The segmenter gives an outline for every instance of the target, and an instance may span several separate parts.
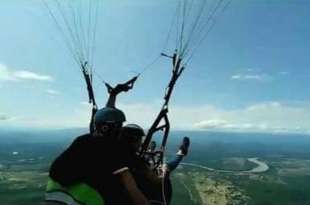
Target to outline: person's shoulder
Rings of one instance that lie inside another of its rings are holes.
[[[88,132],[88,134],[84,134],[79,136],[75,138],[72,144],[76,144],[85,143],[91,138],[91,136]]]
[[[81,135],[76,138],[76,140],[80,140],[87,139],[92,136],[91,135],[90,133],[86,133],[86,134]]]

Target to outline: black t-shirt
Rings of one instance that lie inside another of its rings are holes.
[[[122,185],[121,185],[117,175],[123,171],[130,169],[133,165],[129,157],[130,155],[127,147],[116,140],[103,137],[95,137],[88,134],[76,138],[72,144],[59,156],[56,159],[51,166],[50,171],[50,177],[64,186],[68,186],[77,183],[86,183],[96,189],[103,197],[107,205],[111,204],[113,205],[120,204],[124,205],[129,204],[127,193]]]

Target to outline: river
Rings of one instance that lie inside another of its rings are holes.
[[[237,172],[248,173],[260,173],[265,172],[269,170],[269,166],[264,162],[258,160],[258,158],[248,158],[247,160],[251,162],[256,164],[257,166],[249,170],[239,171],[228,170],[214,169],[206,166],[200,165],[202,164],[188,163],[181,163],[181,165],[190,166],[199,168],[204,169],[208,171],[224,172],[229,173]]]
[[[264,162],[258,160],[258,158],[248,158],[248,161],[252,162],[258,165],[256,166],[258,167],[254,167],[253,169],[247,171],[243,171],[245,172],[258,173],[265,172],[269,170],[269,166]]]

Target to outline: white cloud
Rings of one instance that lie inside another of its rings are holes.
[[[6,65],[0,64],[0,81],[18,81],[27,80],[46,81],[52,81],[53,79],[51,76],[38,74],[30,71],[24,70],[15,70],[15,71],[8,68]]]
[[[204,120],[194,124],[195,127],[200,128],[207,129],[212,128],[210,129],[215,128],[222,127],[226,125],[227,125],[227,121],[219,119],[212,119],[208,120]]]
[[[193,130],[198,129],[219,130],[223,131],[266,132],[305,132],[310,131],[310,104],[289,105],[278,102],[266,102],[251,105],[238,109],[230,110],[226,110],[210,105],[191,107],[187,107],[171,105],[169,112],[169,117],[172,129],[189,129]],[[120,106],[126,114],[128,122],[141,124],[146,128],[148,128],[154,120],[160,108],[160,104],[131,104],[129,105],[122,105]]]
[[[53,89],[50,89],[46,90],[47,93],[51,95],[58,95],[61,93],[58,91]]]
[[[289,73],[285,71],[283,71],[278,73],[281,75],[288,75]]]
[[[206,120],[208,121],[204,121],[194,124],[195,127],[199,129],[209,130],[228,131],[256,131],[260,130],[261,131],[269,129],[267,128],[269,127],[265,124],[261,124],[243,123],[236,123],[228,121],[223,120],[219,120],[223,122],[224,123],[215,124],[211,126],[210,126],[209,122],[211,121],[211,124],[213,120]]]
[[[50,81],[53,79],[50,76],[37,74],[30,71],[24,70],[21,70],[13,72],[13,76],[16,76],[14,77],[18,79],[31,80],[46,81]]]
[[[221,129],[236,130],[241,129],[245,130],[252,129],[256,128],[256,126],[250,123],[235,123],[224,120],[214,120],[210,119],[212,120],[207,120],[196,123],[194,126],[200,129]]]
[[[78,104],[70,110],[70,114],[65,113],[61,116],[55,116],[52,110],[50,114],[44,113],[41,114],[45,116],[43,117],[35,116],[37,117],[31,116],[20,118],[14,121],[14,125],[27,126],[25,127],[54,128],[63,128],[82,127],[86,127],[89,125],[91,113],[91,105],[84,101]],[[149,128],[149,127],[155,118],[160,108],[160,104],[151,104],[151,105],[140,103],[135,104],[131,104],[117,103],[118,107],[123,110],[126,114],[127,122],[130,123],[137,123],[145,128]]]
[[[282,104],[278,102],[272,101],[274,102],[263,103],[255,104],[247,107],[246,110],[249,111],[267,111],[271,109],[281,108]]]
[[[90,107],[91,106],[89,102],[87,101],[83,101],[79,103],[81,104],[79,105]]]
[[[206,117],[202,120],[198,120],[194,125],[196,128],[201,129],[225,130],[230,131],[234,130],[237,131],[251,131],[274,132],[306,132],[310,130],[310,105],[296,106],[282,104],[278,102],[268,102],[266,103],[261,103],[249,106],[241,109],[226,111],[216,108],[212,110],[209,114],[205,112],[204,113]],[[211,127],[209,122],[215,119],[218,123]]]
[[[246,75],[242,74],[238,74],[231,76],[231,79],[234,80],[252,80],[261,81],[265,80],[270,79],[270,78],[271,77],[266,74],[244,74]]]
[[[130,104],[119,103],[119,108],[123,110],[125,112],[127,121],[129,123],[137,123],[144,127],[145,128],[149,128],[153,122],[157,115],[161,107],[160,103],[152,104],[146,104],[142,103]]]
[[[241,77],[241,75],[235,75],[231,76],[231,79],[240,79]]]
[[[290,133],[310,133],[310,104],[301,104],[289,105],[278,102],[266,102],[252,105],[237,109],[229,110],[222,109],[211,105],[197,106],[193,107],[172,105],[169,110],[169,117],[171,124],[171,129],[196,130],[230,131],[243,132],[257,132]],[[91,107],[84,102],[76,105],[76,107],[70,111],[70,115],[64,113],[64,116],[48,116],[42,117],[37,120],[33,119],[29,120],[20,120],[20,123],[27,123],[28,126],[42,127],[55,127],[59,128],[70,127],[87,127],[90,119]],[[118,103],[118,107],[125,112],[128,123],[137,123],[147,129],[151,126],[161,107],[160,103],[149,104],[141,103],[130,104]],[[18,123],[14,120],[14,124]]]

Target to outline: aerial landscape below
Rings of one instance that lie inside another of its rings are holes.
[[[190,136],[192,140],[192,146],[189,155],[183,164],[172,174],[173,192],[172,205],[178,205],[279,205],[305,205],[310,203],[310,149],[310,140],[309,136],[299,135],[271,134],[236,133],[196,132],[176,131],[172,133],[168,150],[168,158],[172,156],[182,136]],[[45,187],[47,181],[49,166],[52,161],[73,139],[74,134],[84,133],[80,130],[64,130],[60,131],[49,131],[41,132],[1,132],[0,137],[0,191],[1,205],[22,205],[43,204]],[[27,139],[17,141],[18,137],[28,135]],[[48,136],[54,136],[54,140],[48,140]]]

